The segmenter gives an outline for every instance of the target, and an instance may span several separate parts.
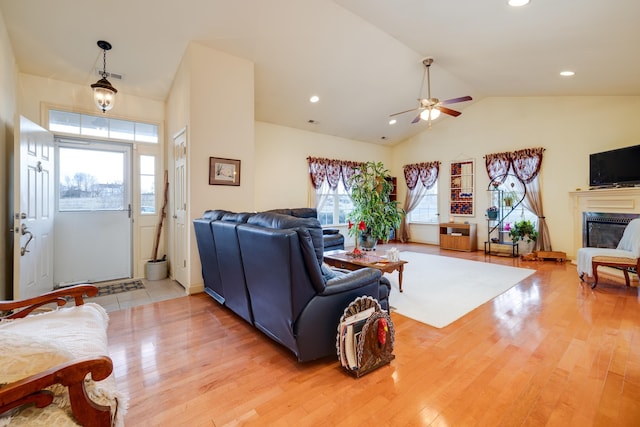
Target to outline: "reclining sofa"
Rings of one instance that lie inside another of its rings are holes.
[[[367,295],[377,299],[383,309],[388,310],[389,281],[376,269],[366,268],[355,271],[345,271],[331,268],[323,263],[323,231],[316,217],[302,217],[273,212],[251,213],[236,213],[220,210],[212,210],[204,213],[202,218],[193,221],[202,265],[205,292],[271,338],[293,352],[300,363],[336,354],[336,335],[338,322],[345,308],[357,297]]]

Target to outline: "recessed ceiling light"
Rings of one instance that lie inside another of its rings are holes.
[[[393,125],[397,123],[397,120],[396,119],[392,119],[389,121],[389,125]]]
[[[508,0],[508,5],[514,7],[520,7],[529,4],[530,0]]]
[[[562,71],[561,70],[560,75],[566,77],[574,76],[575,74],[575,72],[568,70],[564,71]]]
[[[311,103],[317,103],[319,101],[319,97],[316,95],[314,95],[309,98],[311,99],[309,99]]]

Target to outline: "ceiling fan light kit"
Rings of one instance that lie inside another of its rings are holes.
[[[112,109],[114,104],[117,91],[107,79],[106,64],[106,51],[111,49],[112,47],[110,43],[101,39],[97,44],[103,51],[103,65],[102,78],[95,83],[91,85],[94,95],[94,101],[97,107],[104,113],[107,111]]]
[[[421,61],[425,68],[418,100],[418,107],[395,113],[390,115],[390,117],[403,114],[410,112],[417,112],[417,114],[411,123],[416,123],[422,120],[427,121],[430,125],[432,120],[436,119],[443,113],[455,117],[459,116],[462,113],[443,106],[455,103],[473,100],[471,96],[465,96],[441,101],[437,98],[431,97],[430,82],[430,67],[434,61],[433,57],[426,57]],[[427,98],[421,98],[424,85],[425,77],[427,82]]]

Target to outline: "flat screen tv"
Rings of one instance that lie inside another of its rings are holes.
[[[628,147],[602,152],[590,154],[590,167],[589,172],[590,186],[598,188],[603,187],[631,186],[640,185],[640,145]]]

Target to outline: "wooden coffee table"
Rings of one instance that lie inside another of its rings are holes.
[[[364,256],[359,258],[355,258],[351,256],[347,255],[347,251],[341,250],[333,250],[324,253],[324,262],[334,267],[350,270],[356,270],[367,267],[374,268],[384,273],[390,273],[397,270],[399,274],[398,278],[400,292],[403,292],[402,287],[402,281],[404,265],[409,262],[401,260],[397,261],[390,261],[386,258],[381,257],[364,252]]]

